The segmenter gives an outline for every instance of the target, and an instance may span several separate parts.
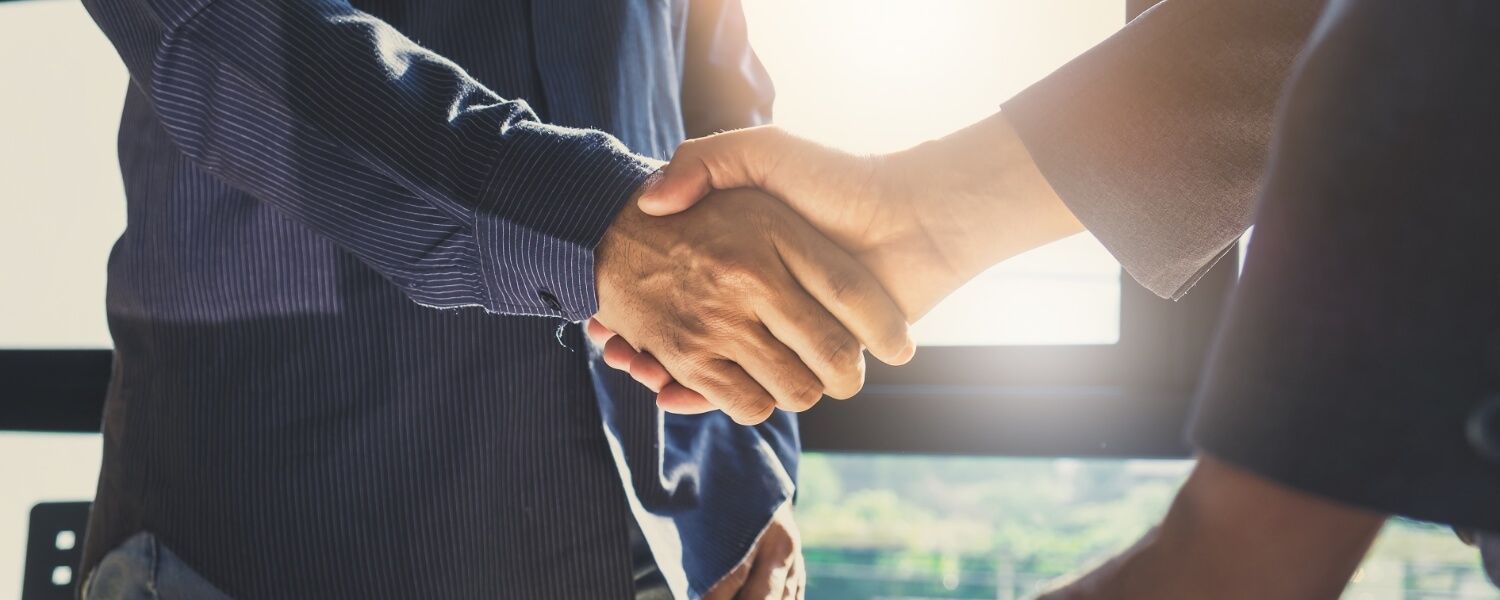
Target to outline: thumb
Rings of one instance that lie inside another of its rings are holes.
[[[720,133],[680,144],[670,163],[657,172],[645,186],[637,205],[645,213],[656,216],[673,214],[688,209],[713,190],[760,186],[767,159],[776,155],[776,148],[787,134],[772,125]]]
[[[712,190],[712,174],[702,162],[692,157],[678,155],[669,163],[653,174],[646,184],[638,202],[639,208],[648,215],[661,216],[679,213],[691,207]]]

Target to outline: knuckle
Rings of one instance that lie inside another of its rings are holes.
[[[804,411],[814,406],[823,397],[824,389],[821,382],[811,377],[801,377],[791,385],[788,395],[781,403],[781,408],[794,412]]]
[[[752,331],[752,321],[738,307],[730,306],[718,306],[705,313],[703,317],[704,339],[705,346],[722,348],[735,345],[735,342],[746,337],[746,332]]]
[[[697,139],[691,139],[680,142],[677,146],[672,156],[675,159],[691,155],[696,151],[701,144]]]
[[[835,302],[844,305],[856,304],[861,298],[865,289],[863,278],[858,274],[848,269],[832,269],[826,275],[825,284],[831,299]]]
[[[863,368],[863,351],[857,340],[851,335],[844,331],[838,331],[827,336],[819,349],[819,359],[830,368],[841,373],[849,372]]]
[[[686,377],[700,385],[724,387],[722,374],[717,360],[707,353],[696,351],[682,355],[685,364]]]
[[[773,402],[767,401],[760,405],[756,410],[751,413],[748,424],[759,424],[768,420],[775,412],[776,408]]]
[[[731,405],[726,412],[738,423],[742,425],[755,425],[761,423],[770,418],[776,408],[774,401],[759,394],[745,394],[731,401]]]
[[[850,398],[857,394],[862,388],[865,380],[865,364],[862,358],[854,368],[845,373],[841,373],[842,376],[829,386],[826,392],[829,396],[841,400]]]
[[[731,257],[715,257],[714,263],[707,268],[713,278],[720,286],[734,288],[743,288],[753,286],[758,282],[759,276],[755,271],[742,262]]]
[[[686,328],[670,327],[658,327],[655,332],[654,341],[650,348],[642,348],[658,357],[658,360],[667,359],[682,361],[695,362],[702,353],[695,339],[701,335]]]

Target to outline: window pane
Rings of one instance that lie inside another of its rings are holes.
[[[1126,548],[1161,517],[1192,464],[1188,461],[977,458],[810,454],[803,459],[797,513],[809,568],[808,597],[833,599],[900,598],[1028,598],[1057,580]],[[1351,598],[1500,598],[1483,576],[1476,550],[1460,543],[1449,529],[1398,520],[1387,526],[1345,595]]]
[[[895,150],[950,133],[996,112],[1000,103],[1123,26],[1123,0],[940,0],[915,4],[893,0],[758,0],[745,3],[753,44],[777,84],[776,121],[794,131],[854,151]],[[930,345],[1042,344],[1107,344],[1117,342],[1119,327],[1119,264],[1089,235],[1080,235],[1007,262],[976,279],[923,320],[915,330],[919,343]]]
[[[102,33],[94,26],[80,2],[0,2],[0,50],[9,87],[0,100],[0,242],[0,322],[0,348],[111,347],[104,311],[105,267],[109,249],[124,227],[124,203],[115,142],[127,79],[126,71]]]

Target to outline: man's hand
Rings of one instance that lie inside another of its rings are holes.
[[[712,202],[670,217],[651,217],[628,205],[606,233],[595,254],[599,310],[594,320],[621,336],[606,342],[604,355],[611,366],[629,371],[638,381],[660,392],[675,380],[662,404],[679,412],[698,412],[717,407],[741,424],[756,424],[768,418],[776,407],[792,411],[806,410],[825,394],[845,399],[861,389],[864,373],[863,348],[891,365],[907,362],[914,351],[904,316],[867,269],[778,201],[753,190],[716,193]]]
[[[713,586],[704,596],[705,600],[801,600],[805,594],[806,574],[799,533],[794,520],[791,504],[787,503],[779,509],[746,558],[733,570]]]
[[[1209,456],[1203,456],[1174,502],[1162,524],[1127,551],[1065,587],[1043,595],[1039,600],[1154,599],[1244,598],[1337,599],[1385,520],[1384,516],[1296,491],[1239,469]]]

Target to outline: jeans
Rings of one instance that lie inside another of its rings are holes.
[[[85,600],[229,600],[229,596],[219,590],[188,566],[152,534],[141,531],[107,554],[94,571],[84,579],[81,596]],[[632,555],[636,588],[635,600],[671,600],[672,595],[638,531],[634,529],[632,533]]]
[[[137,534],[109,553],[83,583],[82,600],[230,600],[227,596],[201,577],[148,532]],[[1473,538],[1481,551],[1483,564],[1492,582],[1500,587],[1500,534],[1478,534]],[[649,568],[637,557],[637,599],[670,598],[671,594],[654,571],[654,561]]]
[[[229,600],[229,597],[204,579],[149,533],[143,532],[135,535],[106,555],[94,571],[84,580],[81,596],[84,600]]]

